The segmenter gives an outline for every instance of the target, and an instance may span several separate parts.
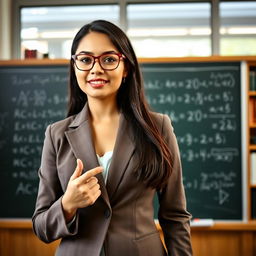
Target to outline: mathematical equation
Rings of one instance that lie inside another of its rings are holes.
[[[189,162],[198,161],[205,162],[209,160],[212,165],[213,161],[218,162],[232,162],[235,157],[239,157],[240,153],[238,149],[236,148],[227,148],[223,147],[219,148],[212,147],[214,148],[201,148],[197,150],[191,149],[189,149],[181,150],[181,158],[185,161]]]
[[[235,80],[233,74],[229,72],[211,72],[208,78],[209,79],[201,79],[197,77],[179,80],[175,80],[167,79],[163,82],[162,81],[157,79],[151,80],[145,82],[145,89],[148,90],[153,90],[172,89],[176,89],[197,90],[205,89],[218,88],[233,88],[235,85]]]
[[[40,161],[44,137],[44,131],[49,124],[64,118],[66,114],[66,108],[68,100],[68,96],[65,88],[67,88],[67,75],[54,74],[48,73],[39,74],[32,74],[28,76],[21,74],[11,75],[9,79],[13,89],[11,94],[9,106],[8,112],[0,114],[0,130],[6,130],[8,124],[8,130],[11,132],[7,134],[9,138],[3,138],[0,142],[0,149],[4,149],[5,145],[9,144],[12,156],[11,162],[9,164],[12,170],[10,178],[14,180],[13,184],[17,184],[14,189],[13,194],[17,196],[30,195],[37,193],[38,181],[38,176],[37,172],[40,165]]]
[[[161,67],[146,65],[144,69],[146,94],[149,103],[153,110],[160,112],[169,116],[171,120],[180,150],[180,154],[183,170],[183,181],[187,194],[189,203],[191,203],[192,208],[198,208],[198,204],[208,205],[210,208],[203,209],[208,213],[210,209],[220,209],[221,207],[227,211],[229,203],[236,206],[234,196],[240,193],[240,189],[241,159],[240,94],[240,79],[237,75],[236,67],[208,67],[207,65],[199,67],[186,66],[182,67],[177,67],[173,65],[162,65]],[[211,171],[215,165],[217,170]]]
[[[232,194],[232,190],[235,186],[235,184],[237,176],[236,172],[232,171],[224,172],[225,171],[208,173],[204,172],[201,172],[199,177],[188,180],[185,177],[183,180],[184,186],[186,190],[196,190],[202,193],[212,193],[214,194],[213,198],[218,204],[219,205],[225,205],[225,203],[228,203]]]
[[[36,107],[43,107],[49,105],[49,104],[53,105],[66,104],[68,100],[67,96],[62,97],[58,94],[48,95],[46,91],[47,90],[38,90],[34,89],[36,90],[26,90],[28,91],[21,90],[17,96],[12,97],[12,102],[18,106],[27,107],[35,106]]]
[[[192,146],[195,144],[206,145],[211,144],[220,145],[224,144],[225,145],[227,140],[226,135],[223,133],[215,133],[208,135],[203,133],[195,136],[196,135],[192,135],[192,133],[187,133],[181,136],[177,136],[177,140],[179,144],[179,145],[184,144],[187,146]]]
[[[13,168],[12,177],[17,183],[14,193],[16,196],[33,195],[37,193],[38,189],[38,175],[37,171],[40,165],[40,161],[39,158],[33,157],[33,154],[38,153],[40,152],[39,147],[37,149],[35,153],[34,149],[23,147],[23,149],[20,153],[18,148],[13,148],[13,152],[18,157],[14,157],[12,163]],[[26,157],[22,157],[18,154],[24,154],[28,156]],[[31,153],[30,155],[27,153]],[[32,158],[31,156],[32,153]]]
[[[178,103],[186,104],[203,105],[209,103],[218,102],[222,104],[225,103],[229,102],[233,102],[234,98],[231,91],[224,91],[219,93],[199,92],[178,94],[170,91],[169,93],[161,93],[150,95],[147,98],[150,105],[166,104],[171,105],[180,104]]]
[[[14,86],[18,86],[22,87],[27,86],[34,86],[34,85],[46,87],[48,85],[54,84],[57,85],[59,84],[64,85],[62,84],[67,85],[68,80],[68,76],[64,76],[57,74],[51,74],[50,71],[47,75],[43,74],[35,74],[37,75],[29,74],[29,75],[24,77],[23,75],[12,75],[11,78],[11,84]]]

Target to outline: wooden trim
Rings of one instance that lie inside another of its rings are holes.
[[[215,225],[208,227],[191,227],[191,231],[213,231],[256,231],[256,221],[251,221],[247,222],[217,222],[213,224]],[[161,228],[159,224],[156,224],[158,230],[161,230]]]
[[[210,56],[208,57],[185,57],[165,58],[140,58],[138,59],[140,63],[162,62],[164,63],[168,62],[168,63],[172,62],[176,63],[191,62],[228,62],[239,61],[237,62],[244,61],[256,61],[256,56]]]
[[[256,145],[250,145],[249,148],[250,152],[252,150],[256,150]],[[253,128],[251,127],[256,128],[256,126],[252,127],[254,126],[250,126],[251,128]]]
[[[214,231],[256,231],[256,221],[242,222],[220,222],[216,221],[213,226],[207,227],[191,227],[191,231],[195,230]],[[25,220],[0,220],[0,229],[30,229],[32,228],[32,224],[31,220],[27,220],[23,219]],[[160,229],[161,231],[161,226],[157,223],[156,225],[159,231]]]
[[[195,230],[201,230],[218,231],[256,231],[256,221],[248,221],[250,222],[243,223],[239,223],[233,222],[227,223],[217,222],[211,227],[193,227],[190,229]]]
[[[256,123],[251,123],[250,120],[252,119],[250,115],[254,114],[250,112],[249,102],[251,99],[251,97],[255,97],[256,96],[256,92],[252,91],[250,91],[250,72],[251,68],[255,68],[256,66],[256,61],[248,61],[247,64],[247,74],[248,80],[247,78],[248,84],[247,88],[248,96],[247,101],[248,99],[247,114],[248,119],[247,124],[248,126],[247,131],[248,135],[247,144],[247,190],[247,200],[248,204],[247,209],[248,221],[253,220],[252,211],[252,203],[253,205],[252,198],[252,189],[256,188],[256,186],[251,185],[251,171],[252,173],[251,164],[251,159],[250,161],[251,155],[251,151],[255,151],[256,149],[256,145],[250,144],[250,136],[252,135],[251,130],[256,128]]]
[[[247,188],[246,186],[247,193],[246,191],[247,199],[247,213],[246,213],[248,221],[252,219],[251,209],[252,211],[251,198],[252,198],[250,186],[251,182],[251,176],[250,157],[250,126],[249,124],[251,119],[250,114],[250,109],[249,105],[250,97],[248,93],[249,93],[250,89],[250,80],[249,76],[251,64],[254,62],[247,62],[247,75],[246,73],[247,79],[247,121],[246,125],[247,125],[246,145],[247,163],[247,178],[246,182]]]
[[[195,62],[230,62],[235,61],[239,62],[244,61],[252,61],[252,62],[256,61],[256,56],[210,56],[208,57],[186,57],[164,58],[138,58],[139,63],[174,63]],[[10,66],[15,65],[19,66],[19,65],[23,66],[32,65],[68,65],[70,60],[66,59],[25,59],[21,60],[17,59],[15,60],[1,60],[0,62],[0,66]]]
[[[256,66],[256,61],[249,61],[248,65],[249,64],[251,66]]]
[[[251,96],[256,96],[256,91],[249,91],[248,95]]]
[[[22,220],[11,220],[7,219],[5,220],[0,220],[0,229],[4,229],[2,228],[9,229],[30,229],[32,228],[32,224],[31,220],[26,219]]]
[[[38,66],[43,65],[67,65],[69,64],[69,60],[65,59],[28,59],[20,60],[16,59],[18,60],[1,60],[0,62],[0,66],[25,66],[34,65]]]
[[[247,199],[246,206],[246,216],[248,220],[251,220],[251,192],[249,188],[250,180],[251,182],[250,167],[250,156],[249,152],[250,142],[250,132],[249,123],[250,117],[249,112],[249,102],[250,100],[248,94],[250,86],[250,81],[249,76],[250,66],[247,62],[246,84],[246,89],[247,93],[246,100],[246,124],[246,148],[244,149],[246,152],[246,176],[245,174],[246,180],[245,182],[246,186],[246,201]]]

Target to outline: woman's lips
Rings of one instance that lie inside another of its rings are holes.
[[[104,86],[108,83],[108,81],[103,79],[91,79],[93,80],[89,80],[88,82],[91,87],[96,88],[100,88]]]

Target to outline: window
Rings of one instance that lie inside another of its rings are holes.
[[[220,3],[220,24],[221,22],[220,33],[221,37],[220,42],[220,55],[256,55],[256,2],[243,1],[241,2],[224,2]]]
[[[20,13],[20,24],[14,17],[13,28],[13,57],[19,57],[19,52],[23,58],[25,49],[37,50],[39,59],[44,54],[52,58],[70,58],[70,46],[75,34],[81,26],[95,19],[105,19],[125,28],[128,35],[132,42],[138,57],[171,57],[194,56],[210,56],[212,52],[212,45],[217,46],[214,54],[227,55],[256,55],[256,1],[225,1],[219,0],[219,6],[213,8],[213,20],[220,21],[219,36],[213,35],[211,27],[211,3],[216,3],[215,0],[184,1],[164,0],[165,2],[140,0],[138,5],[136,0],[99,0],[96,5],[93,0],[87,0],[83,6],[80,0],[75,0],[71,2],[67,0],[37,0],[35,4],[46,7],[32,7],[34,0],[29,7],[29,0],[14,0],[16,11]],[[20,41],[19,34],[15,29],[21,25]],[[21,51],[16,51],[21,47]]]
[[[134,4],[128,5],[128,29],[127,33],[131,40],[138,56],[143,57],[166,57],[189,56],[207,56],[211,55],[211,44],[210,13],[211,7],[210,3],[170,3],[166,4]]]
[[[70,51],[73,38],[80,27],[87,23],[96,19],[106,19],[118,25],[119,17],[119,5],[90,5],[88,6],[78,6],[44,7],[25,7],[21,9],[21,56],[24,57],[25,49],[33,50],[37,50],[38,58],[45,54],[52,58],[70,58]]]

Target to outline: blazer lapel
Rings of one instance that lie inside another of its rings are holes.
[[[109,172],[106,186],[107,188],[109,198],[111,201],[111,199],[115,193],[125,172],[130,159],[134,151],[135,147],[135,146],[132,140],[132,130],[127,121],[122,113],[121,113],[118,132],[114,148],[112,160],[109,168]]]
[[[92,140],[92,136],[90,122],[89,111],[87,103],[82,111],[78,114],[74,120],[69,126],[70,130],[66,131],[65,134],[72,150],[74,153],[75,157],[81,159],[84,165],[84,172],[96,167],[99,166],[95,151],[94,144]],[[109,200],[108,195],[102,174],[96,175],[98,181],[101,188],[101,195],[107,204],[109,205]]]

